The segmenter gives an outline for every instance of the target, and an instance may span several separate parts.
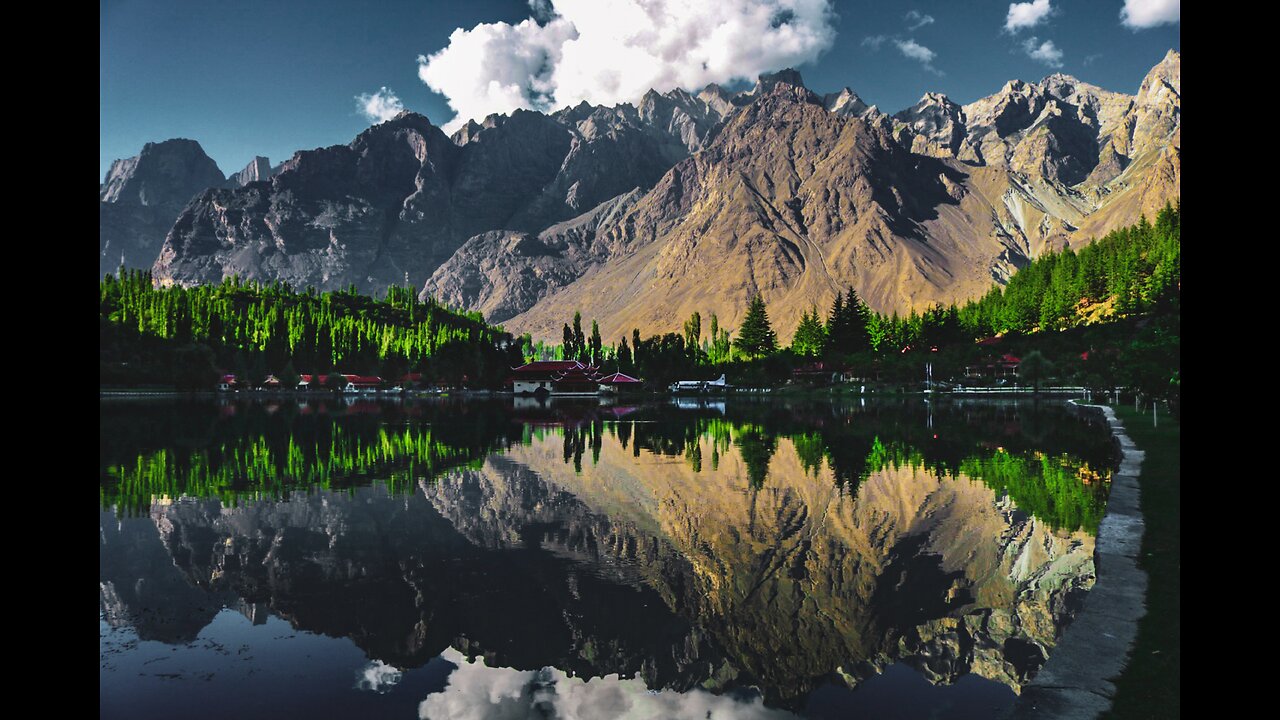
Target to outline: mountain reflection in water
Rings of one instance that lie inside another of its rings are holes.
[[[918,402],[858,405],[727,402],[716,408],[552,402],[546,403],[371,403],[367,406],[272,404],[102,403],[101,615],[106,625],[171,645],[193,644],[224,606],[252,618],[279,617],[301,632],[349,640],[367,656],[349,689],[373,704],[403,692],[417,668],[445,668],[417,700],[422,717],[502,717],[517,706],[559,717],[707,717],[816,716],[913,682],[937,684],[941,706],[956,705],[945,689],[963,689],[980,703],[1008,702],[1045,660],[1093,581],[1093,538],[1105,504],[1111,461],[1105,433],[1053,406],[982,404],[930,408]],[[276,709],[290,707],[283,688]]]

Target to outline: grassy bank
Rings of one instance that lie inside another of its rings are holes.
[[[1112,711],[1103,717],[1118,720],[1134,718],[1180,718],[1180,424],[1162,409],[1155,428],[1149,408],[1144,414],[1124,405],[1115,407],[1116,414],[1139,449],[1145,452],[1140,479],[1142,510],[1146,525],[1139,565],[1148,573],[1147,615],[1140,621],[1136,645],[1129,665],[1116,682],[1117,692]]]

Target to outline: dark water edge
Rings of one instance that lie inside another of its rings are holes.
[[[102,404],[100,695],[102,717],[147,717],[179,708],[190,716],[418,717],[419,710],[454,717],[777,717],[980,718],[1011,708],[1015,690],[977,673],[1026,680],[1043,661],[1044,615],[1065,623],[1088,587],[1081,560],[1106,498],[1091,488],[1109,474],[1106,436],[1049,405],[957,403],[945,408],[909,401],[878,406],[763,402],[666,406],[444,401],[351,403],[113,402]],[[978,535],[965,538],[965,512],[980,526],[1025,535],[1021,563],[1042,569],[1041,581],[1061,584],[1020,614],[984,596],[1006,592]],[[878,570],[849,581],[847,569],[868,563],[845,554],[865,537],[855,530],[828,531],[833,519],[863,522],[897,506],[884,492],[916,486],[925,503],[885,545],[874,549]],[[691,523],[702,540],[682,537],[678,528]],[[1075,486],[1037,493],[1035,483]],[[695,514],[667,510],[683,501]],[[770,560],[770,547],[790,554]],[[708,576],[705,562],[724,566]]]

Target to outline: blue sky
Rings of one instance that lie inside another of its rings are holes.
[[[336,0],[278,1],[100,0],[100,178],[114,159],[135,155],[146,142],[184,136],[198,141],[226,174],[238,170],[259,154],[279,163],[300,149],[346,143],[372,122],[355,98],[372,94],[424,114],[441,127],[455,118],[454,106],[480,113],[519,104],[553,108],[559,99],[612,102],[649,83],[692,83],[789,64],[799,68],[811,90],[828,93],[846,85],[888,113],[913,105],[925,91],[943,92],[961,104],[994,92],[1010,79],[1036,80],[1059,71],[1112,90],[1134,93],[1146,72],[1171,48],[1180,51],[1178,0],[1130,0],[1129,27],[1120,18],[1126,0],[1030,0],[1011,11],[1012,2],[880,2],[829,0],[726,0],[704,7],[688,0],[644,0],[668,15],[683,15],[641,35],[627,57],[615,52],[618,33],[633,33],[645,18],[590,0],[473,0],[466,2],[387,0],[371,3]]]

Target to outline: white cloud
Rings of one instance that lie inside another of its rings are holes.
[[[663,91],[679,86],[694,91],[712,82],[723,83],[811,61],[832,45],[835,36],[832,0],[724,0],[712,4],[682,0],[530,0],[534,16],[518,24],[488,23],[453,31],[445,48],[428,56],[419,56],[419,78],[434,90],[444,95],[457,116],[443,127],[451,132],[469,119],[526,108],[550,110],[586,100],[598,106],[637,101],[650,87]]]
[[[873,51],[878,51],[881,47],[889,38],[885,35],[877,35],[875,36],[868,36],[864,38],[861,44],[864,46],[870,47]]]
[[[698,688],[683,693],[667,690],[649,690],[641,679],[622,679],[616,674],[584,681],[554,668],[527,671],[487,666],[482,657],[471,663],[457,650],[447,649],[441,656],[458,666],[449,676],[448,683],[443,690],[429,695],[419,704],[419,717],[428,720],[533,720],[546,717],[567,718],[662,718],[672,720],[702,720],[709,717],[742,720],[798,720],[793,713],[765,707],[759,697],[749,700],[717,695]]]
[[[894,43],[905,56],[919,61],[926,64],[930,63],[936,54],[930,49],[915,42],[914,40],[909,39],[905,41],[898,40]]]
[[[913,31],[935,22],[935,20],[931,15],[923,14],[915,10],[910,10],[904,18],[907,22],[909,31]]]
[[[1062,67],[1063,52],[1053,44],[1052,40],[1046,40],[1041,43],[1036,37],[1032,37],[1023,42],[1022,47],[1028,56],[1051,67]]]
[[[372,122],[384,122],[393,118],[399,113],[405,110],[403,103],[393,92],[385,86],[373,94],[362,94],[355,97],[359,110]]]
[[[894,39],[894,44],[904,56],[920,62],[925,69],[940,75],[944,74],[932,65],[932,61],[937,56],[935,52],[911,39],[904,40]]]
[[[1013,32],[1019,29],[1033,27],[1044,21],[1053,11],[1049,0],[1032,0],[1031,2],[1011,3],[1009,7],[1004,30]]]
[[[357,673],[356,689],[366,690],[384,694],[388,692],[402,680],[403,675],[400,670],[379,660],[374,660]]]
[[[1180,0],[1126,0],[1120,14],[1123,25],[1135,29],[1149,28],[1163,24],[1172,24],[1180,21]]]

